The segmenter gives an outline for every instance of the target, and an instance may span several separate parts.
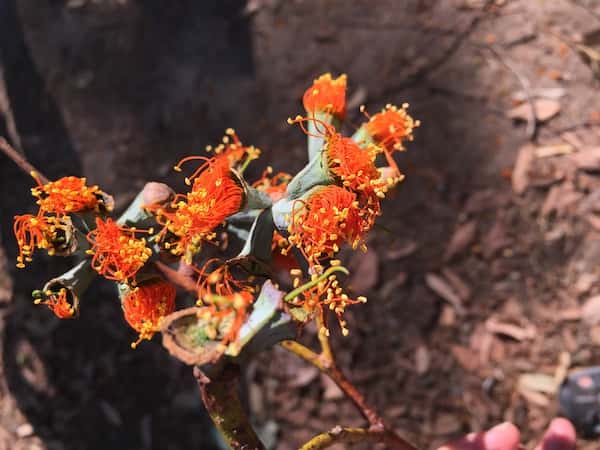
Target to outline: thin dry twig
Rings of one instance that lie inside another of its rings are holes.
[[[5,154],[18,166],[25,172],[28,174],[35,172],[37,176],[42,183],[48,183],[49,181],[47,177],[46,177],[38,170],[22,155],[13,148],[4,138],[0,136],[0,150]]]
[[[385,430],[372,430],[365,428],[355,428],[336,426],[329,431],[319,434],[303,445],[299,450],[320,450],[328,448],[333,445],[338,443],[355,444],[361,442],[367,441],[375,443],[383,443],[388,445],[394,449],[405,449],[408,447],[396,444],[391,433]]]
[[[535,141],[537,134],[537,114],[535,105],[531,91],[531,86],[529,80],[520,73],[505,57],[494,45],[483,45],[481,47],[491,52],[498,61],[514,75],[521,87],[525,95],[527,103],[530,109],[530,114],[527,120],[526,133],[530,141]]]

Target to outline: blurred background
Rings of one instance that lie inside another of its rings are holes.
[[[218,143],[226,128],[234,127],[244,143],[261,147],[263,156],[248,173],[251,180],[269,163],[277,170],[298,171],[305,163],[305,135],[285,120],[302,112],[301,95],[321,72],[349,74],[348,132],[362,122],[359,105],[374,113],[387,103],[409,102],[411,114],[423,122],[407,152],[397,157],[406,179],[388,199],[366,255],[350,258],[352,291],[369,296],[368,304],[347,310],[350,337],[333,334],[341,364],[370,400],[400,433],[427,449],[465,432],[510,419],[522,428],[526,442],[532,442],[556,413],[555,395],[535,381],[600,361],[600,89],[600,4],[594,0],[328,0],[170,0],[0,0],[0,132],[49,178],[79,174],[114,195],[121,210],[149,179],[181,185],[171,168],[183,155],[202,154],[205,145]],[[129,345],[135,335],[125,323],[111,285],[97,282],[85,297],[79,320],[59,322],[47,309],[32,305],[30,291],[67,268],[69,263],[40,257],[26,270],[16,271],[12,216],[35,210],[29,191],[33,180],[0,154],[0,330],[2,334],[0,377],[0,449],[211,449],[197,389],[189,369],[168,356],[157,339],[132,351]],[[362,425],[361,417],[333,384],[303,363],[277,347],[250,364],[246,371],[248,408],[263,439],[276,450],[294,449],[317,433],[336,424]],[[316,332],[308,327],[304,337],[311,344]]]

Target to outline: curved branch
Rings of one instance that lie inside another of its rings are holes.
[[[194,374],[200,388],[202,400],[214,424],[229,447],[233,450],[265,450],[265,448],[252,428],[238,395],[240,373],[238,367],[230,365],[224,368],[219,377],[211,380],[198,368],[194,368]]]
[[[362,442],[383,443],[389,445],[390,448],[400,450],[412,449],[413,447],[394,439],[394,433],[384,430],[378,431],[365,428],[353,428],[337,426],[328,431],[320,434],[301,446],[298,450],[320,450],[325,449],[335,444],[339,443],[354,444]]]
[[[281,346],[318,368],[322,372],[329,376],[344,393],[355,405],[370,424],[368,439],[372,439],[372,434],[384,439],[377,442],[383,442],[391,448],[398,450],[416,450],[416,448],[410,444],[385,425],[384,421],[366,401],[364,397],[346,377],[336,365],[334,361],[328,359],[322,354],[318,354],[305,346],[295,341],[287,340],[280,343]],[[327,448],[325,447],[305,447],[308,449],[317,448]],[[368,438],[360,438],[364,440]]]

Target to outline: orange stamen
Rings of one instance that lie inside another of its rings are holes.
[[[344,74],[335,79],[331,77],[331,73],[327,73],[314,80],[312,86],[307,89],[303,96],[303,104],[306,111],[313,116],[320,112],[328,113],[342,120],[346,117],[346,92],[347,78]]]
[[[58,292],[51,291],[47,291],[43,293],[44,298],[34,300],[34,304],[45,304],[59,319],[70,319],[74,317],[76,311],[68,299],[69,294],[67,289],[63,287],[58,290]]]
[[[31,172],[38,185],[31,189],[32,195],[38,199],[37,203],[42,211],[55,214],[62,215],[89,210],[93,210],[98,211],[103,204],[102,193],[97,186],[86,186],[86,178],[82,178],[71,176],[64,177],[57,180],[43,184],[35,172]]]
[[[97,217],[96,222],[96,228],[88,234],[88,239],[92,246],[87,252],[93,256],[91,264],[93,269],[108,279],[123,282],[133,281],[135,275],[149,259],[152,254],[152,250],[146,246],[146,238],[136,238],[136,233],[146,231],[122,227],[109,218],[104,221]]]
[[[163,318],[174,311],[175,305],[176,289],[172,284],[164,280],[160,280],[141,285],[130,291],[123,299],[122,304],[125,319],[131,327],[139,333],[138,340],[131,344],[133,349],[143,340],[150,340],[156,332],[160,330],[160,324]]]
[[[18,215],[14,217],[13,229],[17,242],[19,253],[16,266],[19,268],[24,268],[26,262],[31,262],[33,253],[37,249],[47,249],[49,255],[53,256],[56,252],[55,244],[62,230],[65,231],[68,226],[65,222],[69,219],[52,216],[44,216],[41,208],[36,216],[30,214]],[[59,244],[64,246],[64,243]]]
[[[206,162],[193,177],[193,186],[190,193],[177,195],[171,204],[170,208],[156,207],[149,206],[148,209],[156,214],[158,222],[164,226],[162,234],[163,238],[167,231],[176,236],[175,242],[165,242],[165,246],[172,254],[180,256],[193,254],[200,250],[202,241],[212,241],[216,236],[213,230],[229,216],[239,211],[244,200],[244,193],[238,182],[233,177],[230,168],[212,159]]]
[[[340,245],[345,242],[349,243],[355,248],[365,249],[364,236],[372,227],[376,214],[372,208],[363,209],[359,204],[356,194],[339,186],[332,185],[320,188],[306,200],[295,201],[291,216],[291,222],[288,228],[290,244],[299,248],[310,264],[318,264],[319,259],[331,257],[339,251]]]

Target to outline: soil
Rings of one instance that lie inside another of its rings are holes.
[[[422,122],[406,152],[397,157],[406,179],[386,202],[366,257],[348,257],[356,275],[349,281],[355,292],[369,296],[368,304],[348,309],[349,337],[332,334],[340,365],[396,430],[425,450],[455,437],[510,419],[521,428],[524,442],[530,448],[557,412],[556,396],[523,382],[522,374],[560,376],[561,371],[600,363],[600,324],[590,299],[600,294],[600,182],[597,152],[600,145],[600,81],[577,49],[589,32],[600,29],[600,5],[593,0],[528,1],[524,0],[359,0],[355,2],[303,0],[144,1],[122,0],[8,0],[0,3],[0,131],[50,178],[79,173],[115,196],[119,209],[129,202],[148,179],[182,185],[171,169],[179,157],[202,153],[205,145],[218,142],[226,127],[234,127],[244,142],[262,148],[262,164],[294,172],[305,164],[305,136],[285,120],[301,111],[300,97],[311,80],[323,72],[348,73],[350,104],[347,131],[363,121],[357,107],[363,102],[372,113],[388,103],[410,103],[411,114]],[[1,204],[0,324],[2,336],[0,379],[0,449],[211,449],[211,434],[190,369],[170,358],[157,342],[130,349],[134,334],[125,324],[111,284],[96,282],[85,299],[79,320],[60,321],[30,302],[30,291],[68,267],[68,261],[39,257],[26,271],[14,269],[15,247],[11,222],[14,214],[32,211],[31,179],[0,155]],[[262,437],[278,450],[296,448],[316,433],[337,425],[364,425],[360,416],[329,382],[279,347],[252,361],[246,372],[249,408]],[[537,126],[510,117],[528,115],[529,100],[536,102]],[[308,327],[302,339],[314,345],[315,333]],[[597,448],[597,442],[581,440],[579,449]],[[263,170],[260,162],[248,172],[251,179]]]

